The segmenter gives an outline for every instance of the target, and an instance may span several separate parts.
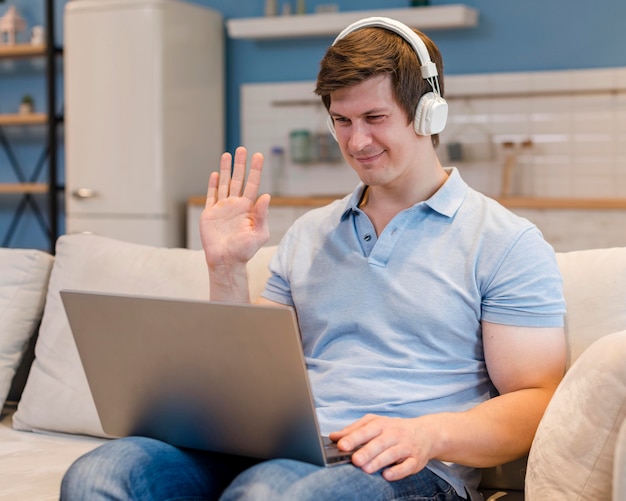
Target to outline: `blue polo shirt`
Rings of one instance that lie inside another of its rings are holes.
[[[565,311],[561,276],[552,250],[534,225],[469,187],[455,169],[448,169],[448,180],[432,197],[397,214],[378,237],[368,216],[357,206],[365,187],[361,184],[350,196],[319,209],[310,211],[296,221],[284,237],[270,264],[271,277],[262,296],[296,308],[308,368],[322,433],[339,430],[367,413],[398,417],[413,417],[438,412],[467,410],[497,394],[488,376],[483,350],[481,320],[515,326],[550,327],[562,326]],[[446,479],[464,496],[463,482],[471,492],[479,479],[469,468],[432,461],[428,467]]]

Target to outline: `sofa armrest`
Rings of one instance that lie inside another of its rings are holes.
[[[613,475],[613,501],[621,501],[626,499],[626,420],[624,420],[621,425],[616,444],[614,460]]]
[[[626,330],[603,337],[592,344],[579,358],[570,369],[557,389],[541,421],[530,451],[526,481],[526,496],[529,501],[551,499],[610,499],[614,460],[618,434],[626,416],[626,363]]]

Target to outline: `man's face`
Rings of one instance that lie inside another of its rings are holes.
[[[358,175],[362,182],[370,186],[381,186],[390,187],[407,182],[414,176],[419,156],[419,145],[423,143],[416,134],[405,112],[400,106],[394,96],[391,78],[387,75],[378,75],[353,86],[347,87],[331,93],[331,105],[329,111],[334,121],[337,139],[344,157]],[[430,138],[424,138],[429,144]]]

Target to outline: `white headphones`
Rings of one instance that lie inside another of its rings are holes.
[[[418,57],[422,76],[430,85],[433,91],[425,94],[421,97],[417,105],[414,123],[414,130],[419,135],[431,135],[440,133],[445,128],[448,112],[448,104],[441,96],[436,64],[432,62],[427,48],[423,41],[414,31],[404,24],[391,18],[381,17],[368,17],[360,20],[348,26],[337,36],[332,45],[334,45],[348,34],[365,27],[379,27],[387,29],[399,35],[409,43]],[[332,118],[328,116],[328,125],[332,135],[337,139]]]

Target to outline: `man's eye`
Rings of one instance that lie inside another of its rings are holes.
[[[380,121],[384,119],[384,115],[371,115],[367,117],[370,122],[376,122]]]

